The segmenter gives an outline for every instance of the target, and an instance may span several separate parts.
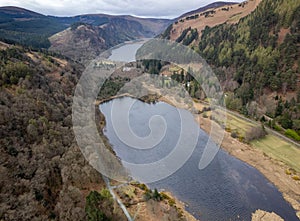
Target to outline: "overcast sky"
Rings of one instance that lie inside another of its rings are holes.
[[[68,16],[91,13],[95,13],[118,14],[127,15],[127,14],[144,17],[153,17],[174,18],[184,13],[198,8],[218,0],[145,0],[0,0],[0,6],[16,6],[21,7],[41,13],[47,15]],[[239,0],[225,0],[229,2],[242,2]]]

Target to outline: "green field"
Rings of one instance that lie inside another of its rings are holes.
[[[245,136],[246,132],[251,130],[251,128],[255,126],[255,125],[251,123],[237,117],[227,112],[226,115],[227,119],[226,120],[226,126],[228,129],[229,127],[231,131],[235,131],[239,132],[240,135]],[[219,116],[218,112],[220,112],[221,113],[220,115],[222,116],[222,110],[218,110],[214,113],[217,113],[214,115],[218,120],[222,120],[222,118],[217,117]]]
[[[272,158],[284,163],[284,164],[300,173],[300,148],[274,135],[270,134],[263,138],[259,140],[255,140],[251,142],[251,146],[258,149],[262,150],[266,155]],[[257,127],[257,125],[246,121],[234,115],[227,112],[226,128],[228,128],[232,131],[237,131],[240,135],[245,136],[246,132],[251,130],[252,127]],[[223,124],[225,123],[222,118],[223,110],[215,110],[214,115],[218,122]],[[211,111],[205,113],[208,117],[211,115]]]
[[[251,142],[252,146],[256,148],[260,149],[266,154],[272,158],[276,159],[282,162],[299,172],[300,172],[300,149],[293,145],[273,135],[267,135],[265,138]]]

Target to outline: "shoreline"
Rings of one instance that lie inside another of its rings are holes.
[[[222,141],[221,148],[236,158],[248,164],[256,169],[266,177],[278,190],[283,196],[286,201],[292,206],[295,211],[299,219],[300,217],[300,185],[299,181],[293,180],[286,172],[290,167],[279,161],[268,156],[262,151],[251,146],[251,145],[243,143],[234,138],[231,137],[230,133],[225,131],[224,137]],[[209,134],[210,130],[211,124],[218,124],[208,118],[204,118],[201,114],[197,114],[198,121],[200,128]]]
[[[278,190],[282,195],[285,200],[291,205],[295,212],[298,218],[300,219],[300,181],[297,181],[292,178],[285,172],[291,168],[282,162],[271,157],[267,155],[261,150],[257,149],[249,144],[244,143],[234,138],[232,138],[230,133],[224,130],[224,136],[220,147],[232,156],[244,162],[258,170],[261,174],[265,176]],[[211,132],[211,126],[213,123],[216,128],[221,126],[209,118],[204,117],[201,113],[198,114],[193,114],[195,120],[203,131],[209,135]],[[169,97],[162,97],[157,100],[167,103],[178,108],[187,109],[184,102],[178,102],[168,98]],[[202,107],[200,103],[193,101],[195,110],[202,111]]]
[[[100,121],[99,128],[101,131],[104,129],[106,122],[105,118],[103,114],[98,107],[102,104],[110,101],[114,99],[119,98],[129,97],[140,100],[140,101],[148,103],[155,102],[163,102],[158,100],[160,98],[155,95],[148,95],[144,97],[140,98],[137,98],[127,93],[117,95],[106,98],[100,100],[96,100],[94,103],[98,111],[96,111],[96,116],[98,116],[98,120]],[[175,207],[173,207],[177,210],[178,214],[181,213],[183,219],[184,217],[186,221],[199,221],[201,220],[195,218],[191,213],[186,210],[186,203],[179,200],[174,194],[167,190],[168,191],[163,191],[159,192],[165,194],[175,201]],[[112,151],[115,156],[120,160],[119,158],[114,151],[106,136],[99,131],[105,139],[107,141],[105,145],[110,151]],[[106,181],[105,180],[107,188],[109,188],[111,184],[107,185],[107,182],[109,183],[110,183],[115,180],[112,180],[108,179],[108,181]],[[121,206],[121,204],[124,205],[121,201],[116,202]],[[127,218],[129,208],[126,207],[127,215],[126,214]],[[151,188],[146,184],[142,184],[144,185],[149,189]],[[118,199],[121,200],[120,197],[118,195]],[[127,185],[132,185],[129,183],[127,183]],[[113,191],[111,188],[108,190]],[[117,182],[118,184],[118,181],[114,181]],[[135,182],[137,181],[132,181]],[[113,193],[116,194],[118,193]]]
[[[105,51],[106,52],[101,53],[102,55],[105,59],[109,59],[110,56],[111,58],[112,52],[112,51],[122,47],[126,45],[129,45],[139,43],[144,43],[148,41],[153,38],[138,38],[140,39],[135,39],[127,41],[124,42],[114,46]]]
[[[292,179],[286,172],[289,168],[288,166],[281,162],[268,156],[262,151],[251,146],[251,145],[243,143],[231,137],[230,133],[224,131],[224,137],[222,141],[221,148],[234,157],[244,162],[258,170],[261,173],[274,185],[283,196],[284,199],[291,205],[295,212],[299,219],[300,217],[300,182]],[[164,102],[176,107],[184,109],[188,109],[184,103],[175,101],[166,97],[159,96],[154,94],[141,98],[136,98],[144,102]],[[199,125],[199,127],[209,135],[212,124],[217,124],[213,126],[221,127],[217,123],[208,118],[203,117],[201,114],[193,114],[195,120]],[[116,98],[119,98],[128,96],[133,98],[135,97],[128,94],[121,94],[105,99],[96,101],[95,104],[98,105]],[[193,107],[197,110],[201,111],[201,105],[195,102]],[[192,216],[186,209],[184,211],[188,213]],[[181,202],[175,196],[174,198]]]

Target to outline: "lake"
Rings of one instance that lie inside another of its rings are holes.
[[[199,160],[202,154],[206,143],[209,137],[205,132],[198,128],[200,132],[196,147],[193,152],[192,155],[184,165],[172,175],[162,180],[152,183],[147,183],[151,188],[155,188],[172,192],[177,198],[187,204],[186,209],[197,218],[203,221],[251,220],[251,214],[258,209],[276,213],[287,221],[297,221],[298,219],[292,207],[284,199],[281,194],[274,185],[267,180],[259,171],[245,163],[233,157],[221,149],[209,166],[202,170],[198,169]],[[139,164],[157,161],[169,153],[177,142],[178,137],[181,132],[180,117],[176,108],[168,104],[161,102],[154,104],[148,104],[132,98],[124,97],[107,102],[100,105],[100,109],[106,118],[106,125],[104,132],[110,142],[118,157],[124,161]],[[161,140],[154,148],[143,150],[132,148],[124,143],[116,134],[112,121],[112,103],[121,115],[122,111],[126,111],[126,106],[134,101],[128,116],[131,131],[140,137],[146,137],[150,132],[148,122],[154,116],[162,116],[166,125],[166,130],[164,136]],[[199,127],[191,116],[191,120],[187,122],[191,128]]]
[[[115,61],[130,62],[137,60],[135,58],[136,51],[147,41],[151,39],[141,39],[141,40],[130,43],[122,44],[120,46],[116,46],[111,52],[111,54],[109,58],[109,60]]]

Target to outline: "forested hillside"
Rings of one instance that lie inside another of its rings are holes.
[[[213,68],[223,87],[226,94],[225,97],[227,107],[240,112],[247,116],[250,116],[256,119],[296,140],[300,141],[300,43],[300,1],[288,0],[280,0],[276,1],[268,0],[262,0],[252,13],[242,18],[236,23],[228,22],[225,19],[222,24],[210,27],[208,25],[204,26],[206,21],[205,18],[199,26],[196,17],[193,22],[193,26],[186,29],[182,29],[180,35],[174,40],[183,44],[188,45],[201,54]],[[202,94],[194,90],[200,87],[194,80],[188,89],[192,92],[191,95],[199,98],[203,98]],[[164,33],[162,37],[167,38],[178,29],[175,21]],[[238,7],[243,8],[243,5],[249,5],[250,1],[239,4]],[[212,16],[208,22],[212,23],[214,16]],[[192,27],[201,27],[196,29]],[[206,28],[201,29],[202,26]]]
[[[39,14],[28,10],[15,7],[0,7],[0,39],[6,41],[10,43],[17,43],[25,45],[36,48],[46,48],[50,47],[50,41],[47,39],[52,35],[67,28],[71,21],[62,23],[58,21],[55,17],[50,17]]]
[[[152,37],[162,32],[171,21],[167,19],[161,19],[141,18],[130,16],[115,16],[103,14],[91,14],[66,17],[46,16],[26,9],[15,7],[0,7],[0,40],[12,43],[21,44],[35,49],[48,48],[52,45],[50,44],[49,37],[70,27],[74,29],[79,24],[85,24],[97,30],[95,33],[101,32],[101,35],[94,37],[102,37],[106,35],[105,42],[123,42],[126,40],[130,40],[143,37]],[[107,48],[111,46],[110,44],[101,46]],[[89,39],[82,39],[88,42]]]
[[[203,31],[201,40],[199,44],[199,53],[212,65],[216,68],[218,76],[224,84],[225,90],[232,93],[228,93],[227,102],[228,107],[256,117],[262,117],[262,120],[266,120],[263,114],[275,119],[284,129],[291,128],[299,132],[300,128],[300,124],[299,120],[300,116],[300,74],[299,76],[300,64],[300,1],[288,0],[280,0],[276,1],[268,0],[263,0],[254,12],[248,16],[241,19],[239,23],[235,25],[224,24],[211,28],[208,27]],[[273,120],[269,125],[279,130],[280,129]],[[299,136],[293,136],[299,140]]]
[[[72,127],[72,102],[74,89],[83,67],[66,59],[47,52],[37,52],[18,46],[5,45],[0,42],[1,47],[0,54],[0,156],[0,170],[1,176],[0,187],[0,220],[87,220],[86,208],[86,198],[91,190],[101,191],[105,186],[100,174],[90,166],[83,156],[76,142]],[[108,217],[115,220],[126,220],[120,209],[116,208],[109,197],[101,197],[102,206],[101,211],[95,208],[87,213],[92,212],[102,217]]]
[[[84,69],[82,65],[60,55],[47,51],[36,51],[25,47],[6,44],[0,41],[0,171],[1,175],[0,184],[0,220],[6,221],[15,220],[29,221],[52,220],[64,220],[90,221],[111,220],[124,221],[128,219],[109,191],[100,173],[94,169],[84,157],[75,139],[72,122],[72,106],[75,87]],[[183,211],[183,207],[171,197],[165,194],[161,194],[156,190],[152,191],[143,184],[133,183],[115,188],[117,197],[121,199],[129,211],[137,211],[136,206],[143,205],[143,213],[137,213],[137,220],[159,220],[163,217],[167,220],[179,221],[195,220],[192,216]],[[115,94],[115,89],[124,84],[129,78],[125,76],[107,82],[99,98],[107,98]],[[102,134],[105,124],[105,119],[97,107],[95,117],[100,135],[107,148],[113,152],[107,138]],[[123,166],[117,163],[115,170],[119,171]],[[130,197],[127,193],[128,189],[132,192]]]

